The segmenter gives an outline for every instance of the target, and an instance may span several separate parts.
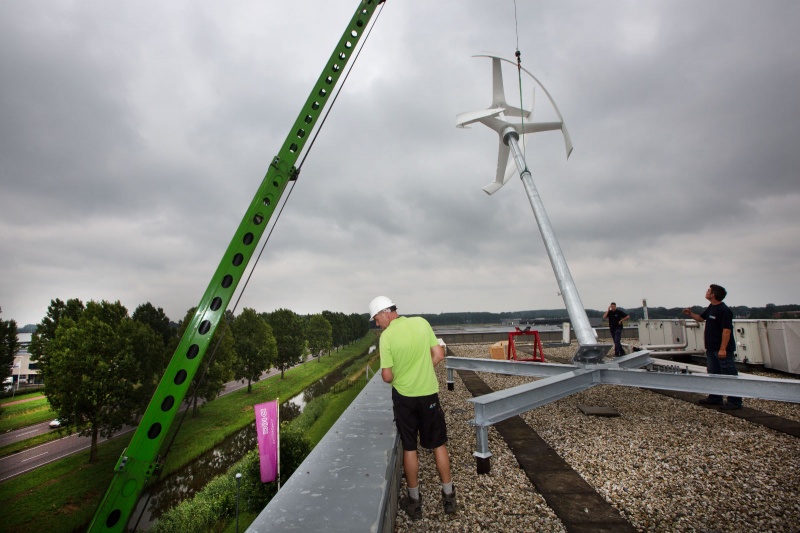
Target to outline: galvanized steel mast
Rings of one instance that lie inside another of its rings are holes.
[[[572,143],[560,112],[552,97],[538,79],[521,66],[517,52],[517,66],[519,73],[525,72],[540,86],[549,100],[559,120],[554,122],[533,122],[533,109],[523,109],[521,101],[519,107],[513,106],[506,101],[501,67],[502,61],[514,65],[513,61],[492,55],[482,55],[476,56],[492,58],[493,86],[492,102],[489,108],[459,114],[456,120],[457,127],[465,128],[474,123],[485,124],[499,135],[499,148],[495,181],[482,188],[488,194],[493,194],[505,185],[511,177],[513,168],[506,170],[509,155],[513,158],[531,205],[563,299],[579,344],[578,349],[573,360],[577,363],[594,363],[602,360],[611,345],[598,343],[597,336],[592,328],[551,223],[518,143],[520,136],[532,133],[561,130],[568,158],[572,150]],[[509,122],[508,117],[516,117],[519,121]]]

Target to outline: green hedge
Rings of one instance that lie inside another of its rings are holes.
[[[257,450],[253,450],[224,474],[211,481],[191,499],[185,501],[163,514],[150,530],[155,533],[181,533],[187,531],[221,531],[226,523],[235,520],[236,504],[236,473],[242,473],[239,489],[240,519],[243,513],[255,513],[256,517],[276,493],[277,487],[275,483],[263,484],[260,480],[260,464]],[[360,388],[350,388],[339,394],[328,393],[309,402],[298,417],[291,421],[282,423],[280,436],[281,482],[285,483],[339,416],[359,393]],[[359,365],[363,371],[363,361]],[[308,435],[315,435],[310,440]]]
[[[277,483],[262,483],[260,479],[260,467],[258,451],[253,449],[240,461],[230,468],[226,474],[219,476],[207,484],[205,488],[191,499],[185,501],[163,514],[150,530],[154,533],[183,533],[189,531],[215,531],[220,523],[226,522],[228,518],[235,518],[237,495],[236,473],[242,473],[239,489],[239,498],[240,512],[259,512],[277,492]],[[283,484],[287,481],[311,450],[311,444],[302,432],[288,423],[282,423],[281,428],[280,446],[281,468],[280,476]]]

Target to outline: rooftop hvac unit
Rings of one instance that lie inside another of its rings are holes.
[[[704,336],[705,323],[700,323],[693,320],[686,320],[686,329],[685,331],[687,343],[686,351],[705,351]]]
[[[800,374],[800,320],[749,320],[735,319],[733,323],[734,329],[733,333],[736,344],[736,360],[751,365],[762,365],[767,368],[794,374]],[[705,323],[692,320],[668,319],[653,319],[638,321],[639,340],[642,347],[653,346],[658,350],[664,350],[668,353],[675,350],[692,353],[705,351],[704,336]],[[668,349],[662,345],[675,345]],[[685,342],[685,346],[678,348]]]
[[[656,346],[662,349],[683,349],[687,344],[688,337],[687,330],[691,324],[695,324],[696,330],[696,322],[679,319],[652,319],[638,321],[639,339],[642,346]]]
[[[638,322],[639,340],[642,345],[660,345],[667,344],[666,340],[665,340],[663,320],[641,320]]]
[[[749,365],[765,365],[764,349],[763,342],[766,337],[766,330],[764,326],[760,321],[754,320],[736,320],[734,323],[733,333],[736,344],[736,350],[737,360]]]
[[[665,323],[665,337],[667,337],[669,329],[669,338],[666,339],[668,344],[682,345],[686,345],[686,321],[682,319],[678,320],[670,320]]]
[[[766,320],[765,325],[768,349],[768,362],[765,356],[765,363],[767,367],[794,374],[800,374],[800,321],[794,320]]]

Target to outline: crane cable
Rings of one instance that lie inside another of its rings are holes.
[[[383,8],[380,6],[370,26],[346,71],[342,80],[324,112],[321,120],[304,152],[300,165],[296,167],[295,179],[290,180],[292,184],[284,200],[281,205],[269,231],[253,263],[235,302],[231,310],[232,314],[237,308],[268,242],[295,187],[296,179],[310,151],[337,99],[372,31],[375,26]],[[222,339],[220,335],[210,355],[204,360],[203,369],[197,383],[201,383],[209,369]],[[165,460],[190,409],[188,405],[172,434],[171,439],[163,455]],[[134,530],[137,528],[152,495],[152,491],[150,491],[137,519]],[[223,313],[223,328],[230,327],[228,315]],[[189,406],[197,400],[197,388],[196,386],[193,395],[189,402]],[[159,468],[153,486],[157,483],[163,470]]]
[[[522,69],[521,64],[521,53],[519,49],[519,32],[517,12],[517,5],[516,0],[514,0],[514,15],[515,25],[516,43],[515,56],[517,60],[518,88],[520,105],[519,105],[522,128],[524,130],[525,116],[524,118],[523,108],[522,80],[521,73]],[[523,148],[523,157],[525,161],[526,169],[527,171],[526,147],[524,132],[521,137]]]

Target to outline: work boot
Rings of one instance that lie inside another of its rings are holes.
[[[713,400],[706,398],[702,399],[701,399],[696,402],[700,405],[707,406],[718,406],[722,405],[723,402],[720,400]]]
[[[422,518],[422,498],[421,493],[419,499],[414,499],[407,495],[401,499],[400,506],[412,520],[417,520]]]
[[[453,492],[448,495],[444,493],[444,490],[442,490],[442,501],[445,514],[451,514],[455,513],[457,509],[455,488],[453,488]]]

